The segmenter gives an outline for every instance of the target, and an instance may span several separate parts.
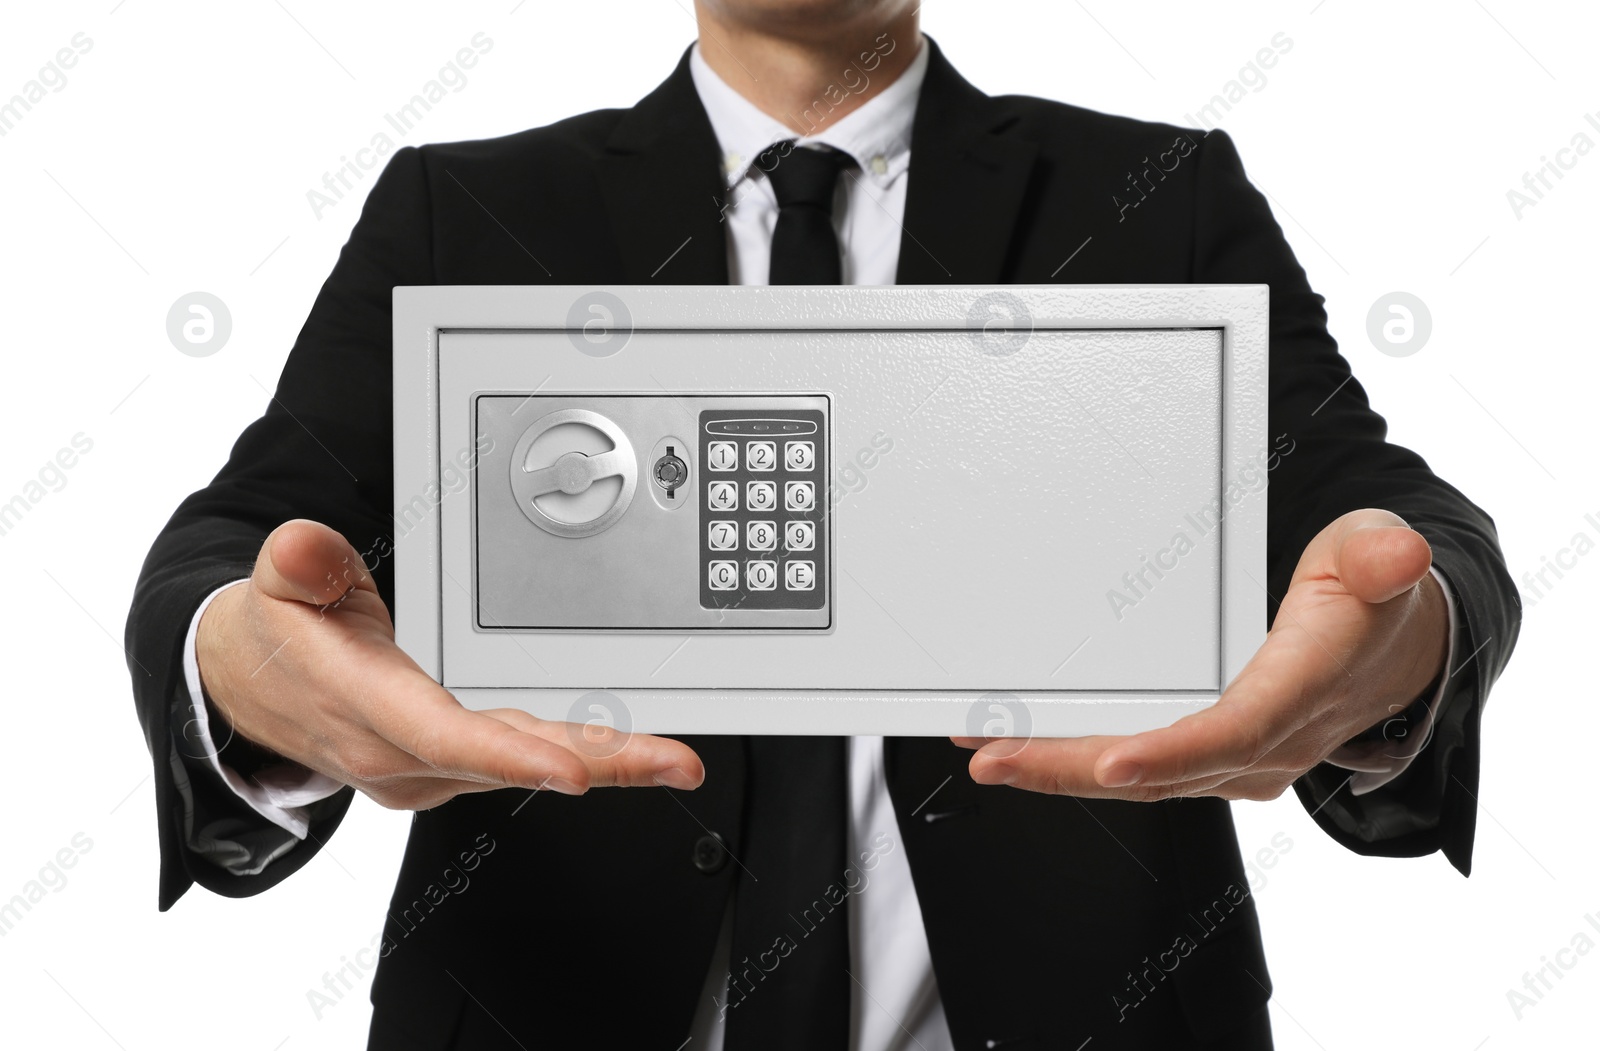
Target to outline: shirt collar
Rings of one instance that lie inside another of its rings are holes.
[[[730,189],[742,181],[759,155],[770,145],[792,139],[801,145],[827,145],[850,155],[857,162],[863,177],[884,186],[908,169],[912,122],[928,62],[929,48],[919,35],[919,51],[911,64],[895,81],[856,110],[837,121],[824,125],[813,135],[799,136],[778,120],[766,114],[727,83],[705,62],[697,41],[690,56],[691,76],[721,148],[726,185]]]

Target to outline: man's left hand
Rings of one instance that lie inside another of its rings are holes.
[[[1442,588],[1429,572],[1432,552],[1426,540],[1391,511],[1364,508],[1344,514],[1321,531],[1303,552],[1266,640],[1213,706],[1166,727],[1135,735],[1017,741],[953,738],[958,745],[977,749],[968,769],[976,782],[1075,796],[1150,801],[1186,795],[1271,800],[1348,740],[1408,708],[1442,672],[1448,649],[1448,611]]]

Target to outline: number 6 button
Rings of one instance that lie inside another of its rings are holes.
[[[810,510],[814,505],[814,490],[813,483],[806,481],[786,482],[786,508],[791,511],[803,511]]]
[[[713,482],[709,484],[708,495],[708,502],[711,508],[718,510],[736,510],[738,506],[738,493],[737,484],[733,482]]]

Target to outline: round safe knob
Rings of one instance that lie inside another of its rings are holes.
[[[520,509],[533,524],[554,535],[571,538],[594,536],[616,523],[626,511],[636,490],[638,467],[635,452],[625,433],[613,420],[591,410],[572,408],[549,413],[531,425],[519,440],[511,458],[510,483]],[[594,517],[575,522],[554,517],[539,505],[538,498],[557,493],[575,497],[587,492],[597,481],[618,476],[622,482],[612,502]],[[555,428],[576,423],[601,435],[612,447],[607,451],[592,454],[579,450],[568,450],[551,461],[535,447],[538,439]]]

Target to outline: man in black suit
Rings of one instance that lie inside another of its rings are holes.
[[[983,96],[919,32],[911,0],[698,0],[703,44],[632,110],[599,111],[501,139],[400,149],[391,159],[300,334],[266,414],[244,432],[216,480],[181,504],[146,560],[127,628],[138,707],[156,769],[164,910],[196,882],[226,896],[258,894],[301,867],[334,832],[357,788],[386,806],[417,810],[379,955],[371,1046],[382,1048],[680,1047],[686,1035],[737,1048],[874,1042],[926,1047],[1267,1048],[1269,979],[1226,799],[1275,797],[1291,784],[1326,832],[1357,853],[1407,857],[1442,850],[1464,874],[1471,862],[1481,705],[1514,644],[1520,617],[1490,518],[1386,434],[1327,332],[1325,312],[1226,135],[1115,118],[1040,99]],[[751,741],[723,736],[592,741],[518,711],[467,712],[392,645],[390,289],[417,284],[721,284],[792,272],[806,238],[845,283],[1265,283],[1271,285],[1270,432],[1293,441],[1270,486],[1269,580],[1274,627],[1257,656],[1212,710],[1141,736],[1011,743],[889,737],[874,754],[891,839],[913,927],[909,962],[888,961],[851,900],[855,955],[906,992],[891,1023],[873,1023],[875,989],[793,961],[755,972],[728,944],[747,887],[739,860],[754,830]],[[761,158],[807,152],[802,168],[842,175],[832,228],[799,210],[819,207]],[[726,141],[764,116],[783,132],[741,154]],[[894,218],[891,238],[868,215],[875,206]]]

